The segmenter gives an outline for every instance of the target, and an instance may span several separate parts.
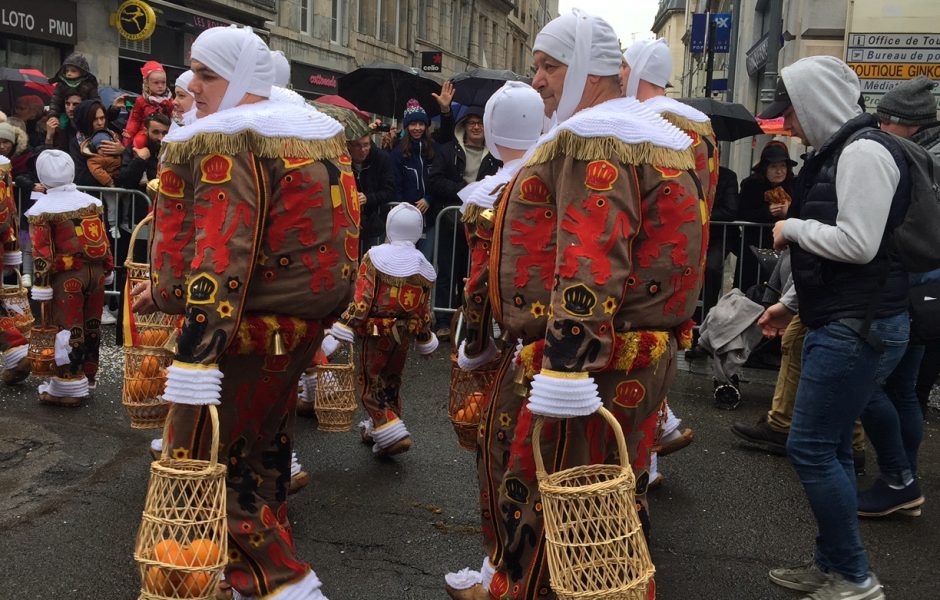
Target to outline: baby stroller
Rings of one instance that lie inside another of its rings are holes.
[[[782,284],[789,276],[789,253],[779,255],[771,250],[754,250],[762,267],[771,272],[769,281],[762,283],[763,293],[755,300],[753,289],[749,295],[736,288],[724,295],[710,311],[699,329],[699,347],[710,356],[714,385],[714,402],[717,407],[729,410],[737,408],[741,400],[740,387],[740,373],[749,355],[772,341],[764,338],[757,322],[765,308],[779,299]]]

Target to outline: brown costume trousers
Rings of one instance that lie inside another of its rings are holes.
[[[525,408],[528,386],[517,383],[510,357],[505,357],[500,367],[495,385],[493,400],[485,414],[479,437],[478,470],[485,550],[496,570],[489,589],[491,596],[499,600],[532,600],[556,597],[549,584],[541,501],[536,478],[531,438],[534,416]],[[659,411],[676,372],[676,340],[670,337],[668,349],[658,362],[647,368],[627,373],[615,371],[592,373],[605,406],[616,416],[623,429],[632,466],[637,479],[637,499],[644,497],[648,483],[650,454],[659,423]],[[614,434],[599,414],[586,417],[546,421],[540,445],[547,471],[553,472],[580,465],[619,462]],[[617,388],[627,382],[645,391],[630,408],[619,401]]]
[[[243,595],[265,596],[305,576],[311,567],[296,557],[287,511],[287,498],[291,475],[291,460],[298,378],[309,365],[322,340],[322,333],[318,327],[316,333],[308,337],[286,356],[224,353],[218,366],[224,375],[219,409],[220,433],[220,459],[228,462],[226,482],[229,538],[229,560],[225,579]],[[208,459],[211,424],[206,407],[174,405],[169,415],[171,422],[164,444],[171,456]]]
[[[104,301],[104,272],[102,263],[85,263],[78,269],[53,273],[50,278],[50,285],[53,289],[52,312],[46,317],[61,330],[68,330],[71,334],[71,363],[57,367],[57,376],[67,379],[75,379],[83,375],[93,382],[98,370],[100,342],[100,322]]]

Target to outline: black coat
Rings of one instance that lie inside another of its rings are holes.
[[[430,172],[428,186],[433,202],[430,218],[434,218],[438,212],[445,207],[462,204],[457,193],[466,185],[463,177],[466,166],[466,155],[462,146],[456,140],[441,146],[433,161]],[[502,162],[496,159],[488,151],[482,160],[475,179],[478,181],[489,175],[495,174],[502,166]]]
[[[148,140],[148,148],[150,152],[150,158],[145,161],[141,159],[134,153],[132,144],[126,148],[122,157],[122,164],[119,176],[116,181],[117,186],[126,189],[142,189],[146,186],[141,186],[141,180],[145,173],[148,181],[157,177],[158,158],[160,150],[160,143],[153,143]]]
[[[50,102],[49,116],[55,117],[64,112],[64,101],[68,91],[76,90],[83,100],[94,99],[99,99],[98,82],[95,76],[90,73],[89,65],[85,57],[78,53],[71,53],[63,62],[58,72],[49,79],[50,83],[56,84]],[[65,66],[73,66],[83,71],[82,81],[76,88],[72,88],[65,84],[64,71]]]
[[[387,153],[379,148],[373,143],[368,156],[358,169],[354,166],[354,172],[358,191],[366,195],[366,204],[361,207],[361,234],[363,238],[372,238],[385,236],[385,212],[383,208],[396,199],[395,176],[391,159]]]

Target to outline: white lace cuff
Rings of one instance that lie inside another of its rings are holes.
[[[341,323],[335,322],[328,333],[338,340],[350,343],[355,342],[355,334],[352,329]]]
[[[470,371],[477,369],[491,362],[497,357],[498,352],[492,339],[487,338],[487,344],[482,352],[478,355],[474,357],[468,357],[465,351],[466,341],[462,341],[458,349],[458,367],[463,370]]]
[[[336,350],[339,346],[340,343],[335,336],[330,333],[328,333],[324,338],[321,344],[321,349],[327,357],[331,356]]]
[[[564,373],[545,369],[533,377],[528,405],[528,409],[534,414],[555,418],[567,418],[585,416],[594,413],[602,404],[593,378],[586,373]]]
[[[69,364],[71,361],[70,355],[71,349],[70,340],[71,342],[71,332],[68,330],[63,330],[56,333],[54,344],[54,360],[57,366],[63,366]]]
[[[418,353],[424,355],[431,354],[437,349],[439,344],[437,336],[432,332],[431,337],[428,341],[424,342],[416,342],[415,346]]]
[[[33,286],[30,293],[33,300],[38,301],[48,301],[53,299],[53,289],[50,287],[45,287]]]
[[[88,380],[84,375],[73,379],[66,379],[57,377],[53,377],[49,379],[48,383],[41,384],[37,390],[41,393],[46,393],[56,397],[60,397],[83,398],[89,396]]]
[[[112,271],[105,277],[104,281],[104,285],[109,286],[113,284],[114,283],[115,275],[114,271]]]
[[[385,424],[378,428],[374,428],[371,433],[372,438],[375,443],[373,447],[373,452],[377,453],[381,450],[389,447],[410,435],[403,421],[397,419],[393,421]]]
[[[2,359],[0,359],[0,363],[4,369],[13,369],[28,355],[28,344],[22,344],[22,345],[8,349],[2,353]]]
[[[311,569],[304,577],[292,583],[283,586],[273,595],[267,597],[266,600],[327,600],[320,590],[322,584],[313,570]]]
[[[165,401],[189,405],[220,405],[221,382],[223,375],[216,365],[201,365],[174,361],[167,371],[167,381],[163,396]]]
[[[21,265],[23,260],[22,255],[22,251],[10,251],[4,253],[3,260],[3,265],[7,267]]]
[[[482,582],[482,574],[469,568],[464,568],[457,572],[452,572],[445,575],[445,581],[448,586],[456,590],[463,590],[468,589]]]

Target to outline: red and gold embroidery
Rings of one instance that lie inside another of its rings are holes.
[[[202,159],[200,163],[201,177],[201,182],[214,185],[230,182],[233,165],[233,158],[217,154],[213,154]]]

